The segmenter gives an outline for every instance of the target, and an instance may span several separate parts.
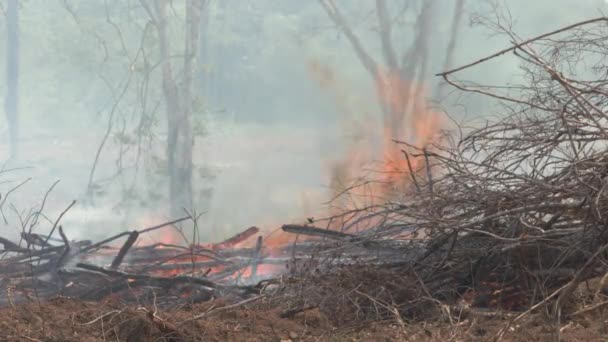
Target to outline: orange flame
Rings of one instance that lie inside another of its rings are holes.
[[[402,140],[416,146],[423,147],[434,142],[443,124],[438,113],[427,108],[425,98],[426,90],[422,83],[404,79],[401,73],[394,70],[379,68],[374,80],[375,96],[366,97],[354,96],[352,85],[339,76],[332,68],[317,61],[311,61],[308,65],[309,73],[321,88],[331,95],[341,115],[341,122],[345,131],[350,129],[352,134],[346,142],[346,153],[331,164],[330,173],[333,192],[330,196],[342,199],[338,195],[350,189],[357,181],[368,177],[363,168],[377,160],[382,160],[380,182],[367,183],[359,188],[363,193],[362,198],[370,204],[379,201],[384,201],[395,194],[402,194],[401,188],[409,185],[410,178],[407,173],[412,171],[416,172],[426,165],[423,157],[410,157],[409,166],[402,149],[407,148],[397,144],[392,140]],[[286,233],[277,228],[264,237],[262,253],[265,257],[280,256],[281,247],[294,242],[294,235]],[[164,229],[157,232],[154,238],[157,242],[169,244],[182,244],[184,239],[173,229]],[[361,205],[361,203],[347,203],[358,199],[349,197],[328,210],[330,216],[341,213],[351,205]],[[268,275],[285,270],[283,265],[258,265],[256,275]],[[172,260],[171,263],[182,263],[190,261],[203,262],[211,259],[203,256],[197,256],[192,258],[188,257]],[[232,277],[248,278],[252,276],[252,266],[234,273]],[[189,271],[176,268],[161,272],[166,276],[182,274]],[[255,247],[255,238],[250,238],[234,247]],[[225,266],[216,266],[206,271],[211,274],[225,271]],[[377,223],[372,220],[361,223],[361,229],[367,228]],[[381,108],[382,119],[373,116],[374,108]],[[335,221],[329,227],[337,229],[342,228],[343,222]],[[301,236],[300,241],[308,239]]]
[[[384,124],[384,150],[383,155],[385,162],[384,172],[387,182],[399,186],[407,185],[408,181],[407,172],[417,172],[421,166],[424,166],[424,159],[419,158],[410,158],[410,167],[400,145],[395,144],[394,140],[403,140],[415,146],[425,148],[434,141],[441,128],[442,124],[440,115],[427,107],[425,98],[426,90],[423,84],[417,85],[403,78],[401,71],[379,68],[376,83],[377,95],[383,109],[385,117]]]
[[[332,186],[336,193],[346,190],[353,181],[363,177],[362,170],[364,165],[369,164],[375,160],[382,160],[381,177],[380,182],[366,185],[363,191],[368,194],[370,200],[376,199],[383,201],[397,193],[402,193],[401,189],[409,184],[410,178],[406,175],[412,171],[416,172],[423,167],[425,162],[423,157],[410,157],[411,170],[403,152],[404,146],[397,144],[393,140],[401,140],[418,147],[424,147],[434,142],[443,124],[440,115],[426,106],[426,90],[424,84],[405,79],[400,71],[379,67],[373,81],[376,93],[375,104],[380,106],[382,115],[381,126],[367,113],[357,112],[361,106],[349,104],[350,94],[354,89],[350,87],[328,66],[316,61],[311,61],[308,66],[310,74],[320,87],[330,94],[340,110],[345,123],[357,117],[363,118],[359,134],[362,138],[349,144],[347,152],[343,158],[335,162],[331,172]],[[375,151],[373,141],[381,140],[381,151]],[[339,205],[344,210],[344,202]]]

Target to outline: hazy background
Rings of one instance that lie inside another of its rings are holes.
[[[200,48],[194,89],[197,101],[194,119],[196,133],[194,190],[197,212],[206,212],[199,224],[202,239],[217,240],[252,225],[269,228],[322,213],[321,204],[328,199],[327,190],[332,165],[344,158],[345,146],[361,131],[376,126],[380,116],[372,81],[340,30],[335,27],[317,1],[283,0],[211,0],[201,26]],[[9,151],[7,125],[3,115],[0,121],[0,161],[7,161],[6,168],[28,167],[0,175],[2,199],[10,188],[31,176],[30,182],[11,194],[3,209],[8,223],[2,222],[1,236],[13,236],[19,233],[19,217],[40,206],[44,194],[55,181],[60,180],[47,199],[44,211],[52,221],[73,199],[79,202],[63,219],[70,238],[99,237],[134,226],[147,226],[167,219],[167,184],[163,168],[166,125],[160,78],[153,74],[147,79],[131,61],[138,51],[146,17],[138,1],[70,0],[61,1],[23,0],[20,5],[20,84],[21,156],[8,162]],[[603,0],[512,0],[499,3],[507,4],[517,33],[524,38],[598,15],[608,7]],[[488,28],[470,23],[475,14],[493,15],[487,0],[468,0],[457,41],[454,65],[476,60],[509,44],[507,37],[493,35]],[[431,74],[441,71],[450,32],[454,0],[438,0],[431,28],[428,84],[431,89],[440,81]],[[381,57],[373,0],[336,1],[371,55]],[[488,85],[517,81],[518,65],[508,56],[463,75],[468,79]],[[441,103],[455,118],[488,118],[497,108],[479,98],[453,93]],[[333,71],[340,89],[335,95],[320,87],[308,69],[311,63],[322,63]],[[93,180],[96,188],[93,198],[86,198],[90,169],[110,123],[109,137],[102,151]],[[408,47],[412,39],[411,22],[393,33],[399,51]],[[0,23],[0,80],[5,80],[6,26]],[[183,34],[175,25],[171,31],[175,49],[182,49]],[[178,7],[169,15],[177,24],[184,18]],[[0,81],[0,102],[5,100],[6,84]],[[140,96],[145,83],[147,94],[145,105]],[[144,117],[146,132],[137,131]],[[40,231],[48,230],[48,222],[41,222]],[[153,51],[154,41],[146,45]]]

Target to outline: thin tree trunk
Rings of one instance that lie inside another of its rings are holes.
[[[8,0],[6,17],[7,17],[7,66],[6,74],[7,90],[5,102],[5,111],[8,123],[10,140],[11,157],[16,158],[18,153],[19,133],[18,109],[19,95],[18,91],[19,79],[19,27],[18,0]]]
[[[182,208],[190,209],[191,205],[191,198],[187,195],[191,192],[179,193],[178,189],[187,187],[186,185],[191,183],[191,178],[187,178],[187,172],[182,176],[176,162],[178,150],[178,143],[183,143],[184,139],[178,142],[180,130],[184,127],[188,128],[188,123],[180,122],[186,116],[180,103],[179,90],[174,77],[170,57],[170,45],[167,34],[167,14],[166,10],[167,0],[160,0],[156,2],[158,18],[157,23],[159,38],[160,57],[162,62],[162,87],[166,105],[168,135],[167,140],[167,165],[169,176],[169,188],[170,214],[173,218]],[[182,161],[189,156],[179,156]]]
[[[417,34],[411,50],[403,56],[401,71],[401,77],[407,84],[402,95],[403,102],[393,123],[399,129],[394,133],[396,138],[402,138],[412,140],[413,133],[413,127],[405,123],[412,123],[410,115],[421,106],[415,102],[418,100],[417,93],[420,89],[426,76],[428,61],[427,61],[429,38],[430,38],[433,18],[433,11],[437,0],[429,0],[424,2],[417,19],[416,26]],[[414,82],[418,80],[417,84]]]
[[[200,16],[206,2],[195,0],[188,0],[186,10],[186,33],[184,57],[184,67],[183,71],[184,77],[181,89],[177,85],[170,60],[170,45],[167,33],[167,15],[166,10],[167,0],[160,0],[156,2],[157,24],[159,35],[159,42],[162,65],[163,91],[166,103],[168,131],[167,150],[167,161],[169,176],[170,214],[175,217],[183,214],[183,210],[191,210],[193,206],[192,177],[193,162],[192,164],[194,139],[192,125],[192,84],[195,60],[200,30]]]
[[[172,207],[172,213],[176,218],[183,209],[191,210],[193,205],[192,177],[193,167],[193,154],[194,138],[192,124],[193,99],[192,88],[195,63],[199,40],[201,15],[206,1],[196,0],[187,0],[186,15],[186,30],[184,54],[184,65],[183,72],[184,76],[181,90],[182,110],[177,118],[177,127],[175,139],[175,145],[172,152],[174,153],[173,163],[173,175],[171,183],[171,197],[177,200]],[[172,146],[168,146],[170,150]]]
[[[199,65],[207,65],[211,63],[210,59],[211,57],[208,47],[209,46],[207,36],[210,26],[210,18],[211,4],[208,4],[201,14],[198,44],[198,61]],[[198,79],[197,80],[198,87],[206,102],[211,101],[211,94],[209,86],[208,74],[205,68],[201,68],[196,74]]]
[[[462,19],[463,14],[464,10],[464,0],[457,0],[454,9],[452,22],[451,29],[450,39],[446,50],[446,54],[445,61],[443,66],[443,70],[449,70],[453,62],[454,54]],[[441,100],[443,99],[445,90],[447,83],[442,79],[437,89],[436,99]]]

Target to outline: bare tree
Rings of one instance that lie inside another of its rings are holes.
[[[356,55],[377,85],[379,101],[383,114],[384,125],[388,140],[399,138],[405,135],[412,136],[416,133],[411,130],[406,129],[405,125],[408,115],[415,112],[415,108],[421,105],[416,99],[416,91],[422,88],[422,83],[427,75],[428,63],[427,65],[428,43],[433,17],[431,16],[437,0],[424,1],[417,18],[415,38],[410,48],[406,51],[399,53],[395,49],[393,41],[393,22],[386,0],[375,0],[375,10],[379,25],[379,37],[382,47],[383,64],[376,61],[363,45],[344,15],[333,0],[319,0],[329,17],[344,34],[353,48]],[[405,4],[406,8],[410,5],[407,0]]]
[[[454,9],[452,23],[450,31],[450,39],[447,46],[445,59],[443,67],[443,70],[449,70],[452,66],[453,61],[457,43],[458,35],[462,20],[464,9],[464,0],[457,0]],[[446,88],[447,82],[443,82],[439,84],[437,89],[436,98],[440,100],[444,97],[444,92]]]
[[[16,157],[18,152],[19,129],[18,114],[19,59],[19,13],[18,8],[19,4],[19,0],[8,0],[7,5],[6,17],[7,29],[7,69],[6,74],[7,90],[5,102],[5,111],[9,128],[11,151],[11,157]]]
[[[403,148],[394,143],[395,138],[417,146],[427,146],[437,137],[441,127],[439,114],[427,106],[428,85],[432,83],[429,76],[430,45],[438,4],[437,0],[420,1],[408,0],[393,1],[379,0],[374,1],[374,11],[377,28],[377,39],[381,48],[381,54],[376,56],[364,46],[364,42],[357,34],[360,24],[349,23],[348,19],[335,0],[318,0],[331,20],[347,39],[357,57],[374,82],[383,123],[382,175],[381,184],[374,182],[372,188],[380,186],[379,190],[383,195],[398,196],[401,191],[394,191],[411,185],[411,177],[407,173],[423,173],[430,174],[425,157],[409,155],[404,157]],[[464,5],[464,0],[455,1],[451,28],[452,30],[448,43],[444,65],[451,65],[458,37],[458,30],[461,25]],[[346,179],[338,181],[347,185],[331,189],[339,194],[361,180]],[[413,14],[416,19],[409,32],[400,23]],[[397,51],[405,34],[411,37],[410,42],[402,51]],[[443,97],[444,86],[435,89],[434,97]],[[338,174],[334,173],[333,178],[339,178]]]
[[[183,77],[180,85],[176,79],[171,53],[171,42],[168,36],[168,27],[169,21],[167,13],[168,0],[156,0],[153,4],[153,9],[149,7],[148,3],[142,0],[141,3],[148,13],[158,32],[161,72],[162,70],[162,87],[166,105],[168,130],[167,145],[167,164],[169,175],[169,189],[171,205],[171,216],[178,216],[183,210],[192,208],[192,174],[193,164],[192,160],[194,140],[192,122],[192,109],[193,105],[192,86],[195,59],[199,40],[200,28],[200,19],[207,1],[186,0],[185,42],[182,73]]]

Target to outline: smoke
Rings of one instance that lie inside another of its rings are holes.
[[[382,150],[381,124],[374,84],[342,35],[336,30],[317,2],[293,1],[260,1],[249,7],[230,6],[219,1],[208,18],[201,40],[205,41],[197,81],[205,85],[197,97],[196,124],[205,129],[196,137],[194,161],[197,167],[193,185],[201,240],[217,241],[252,225],[271,230],[281,224],[321,215],[331,192],[332,170],[364,168],[364,163],[342,163],[345,159],[368,160]],[[22,41],[20,91],[21,157],[5,166],[30,168],[0,175],[0,193],[5,199],[10,188],[29,178],[33,179],[10,195],[2,209],[7,218],[0,235],[17,236],[21,229],[21,219],[41,207],[46,191],[55,181],[60,180],[43,205],[46,218],[35,229],[48,233],[52,223],[73,199],[78,202],[61,221],[70,239],[95,239],[128,229],[144,227],[168,221],[167,184],[163,180],[165,120],[160,101],[161,87],[158,75],[145,76],[143,62],[131,63],[141,40],[141,28],[135,21],[146,17],[139,12],[110,6],[112,23],[108,23],[103,1],[72,1],[72,14],[56,2],[34,0],[22,3]],[[599,2],[583,5],[570,1],[517,1],[510,5],[524,36],[557,26],[554,18],[567,23],[592,14]],[[500,37],[489,38],[484,28],[464,27],[452,59],[454,65],[473,60],[504,44]],[[430,47],[429,73],[440,71],[451,34],[451,10],[438,13],[436,32]],[[381,56],[376,27],[348,18],[372,55]],[[94,199],[86,198],[89,174],[112,112],[116,113],[109,139],[100,156],[94,180]],[[517,67],[506,62],[471,77],[492,84],[510,76]],[[8,124],[0,119],[0,159],[5,160],[10,155]],[[486,104],[467,99],[468,111],[477,116],[485,115]],[[137,146],[140,126],[152,131]],[[117,98],[128,81],[133,83],[116,107]],[[346,15],[366,12],[367,8],[355,11],[344,1]],[[329,65],[334,77],[333,82],[322,66]],[[145,102],[140,99],[145,88],[150,89]],[[0,43],[0,56],[4,56],[6,44]],[[411,43],[398,38],[400,48]],[[127,72],[140,72],[130,81]],[[151,37],[146,48],[155,49]],[[374,2],[359,2],[355,4],[369,6]],[[121,27],[123,35],[118,37],[116,27]],[[466,8],[465,16],[477,8]],[[138,154],[139,147],[149,155]],[[1,29],[0,40],[7,36]],[[6,85],[0,85],[3,95]]]

